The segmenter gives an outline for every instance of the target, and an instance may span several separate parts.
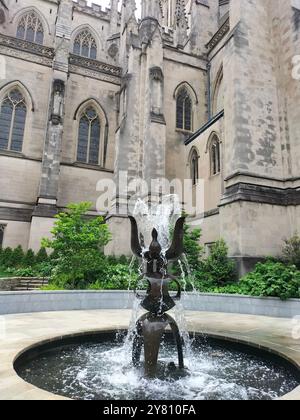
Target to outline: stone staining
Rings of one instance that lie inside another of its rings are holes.
[[[49,123],[47,140],[46,142],[42,167],[42,172],[40,190],[39,196],[45,198],[55,198],[56,200],[57,195],[59,178],[61,146],[62,142],[63,126],[64,106],[65,84],[63,80],[56,79],[53,83],[51,113],[51,118]]]
[[[62,123],[63,113],[64,89],[65,90],[64,82],[60,80],[55,80],[54,82],[53,91],[54,89],[53,96],[53,105],[52,110],[51,121],[53,125],[57,125]]]
[[[176,31],[176,38],[177,46],[183,48],[187,41],[188,22],[186,14],[185,5],[185,1],[183,0],[177,0],[176,5],[175,17],[176,21],[175,23]]]
[[[6,5],[4,1],[5,0],[0,0],[0,24],[4,24],[6,20],[5,11],[6,10],[8,10]]]
[[[4,24],[6,19],[5,18],[5,14],[4,10],[0,8],[0,24]]]

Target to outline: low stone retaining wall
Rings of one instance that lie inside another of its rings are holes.
[[[93,291],[37,291],[35,292],[0,292],[0,314],[10,314],[40,312],[79,310],[110,309],[128,309],[132,308],[134,298],[133,293],[126,291],[105,291],[101,292]],[[197,294],[197,295],[189,293],[182,297],[182,302],[185,309],[195,311],[212,312],[235,313],[268,316],[282,318],[291,318],[296,316],[300,316],[300,300],[296,299],[285,301],[275,298],[258,298],[236,295]]]
[[[12,277],[14,278],[1,278],[0,281],[0,291],[9,291],[13,290],[16,286],[18,286],[20,282],[20,278],[16,278]]]
[[[29,291],[31,289],[36,289],[43,285],[48,283],[48,280],[42,278],[34,277],[8,277],[6,278],[0,278],[0,291],[4,291],[25,290],[26,290],[28,284],[29,287]]]

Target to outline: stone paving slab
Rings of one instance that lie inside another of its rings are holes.
[[[44,341],[48,341],[61,336],[107,330],[124,329],[128,327],[132,312],[128,310],[90,310],[86,311],[55,312],[9,315],[0,317],[1,326],[0,333],[0,400],[66,400],[66,398],[54,395],[39,389],[19,378],[13,368],[13,364],[16,359],[24,350]],[[200,312],[186,312],[189,331],[204,333],[219,337],[223,337],[273,351],[291,361],[300,368],[300,336],[296,337],[297,331],[293,319],[273,318],[249,315]],[[300,386],[294,391],[282,398],[286,400],[300,400]],[[298,334],[300,329],[298,325]]]

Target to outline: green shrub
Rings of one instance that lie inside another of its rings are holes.
[[[137,275],[131,273],[127,265],[117,264],[117,265],[108,267],[105,274],[95,282],[90,285],[88,289],[95,290],[127,290],[130,286],[131,290],[135,288],[137,279]]]
[[[25,267],[33,267],[35,264],[36,263],[35,256],[34,252],[30,249],[25,253],[22,264]]]
[[[199,270],[200,261],[204,251],[203,247],[199,243],[201,236],[201,229],[195,229],[191,230],[191,228],[185,223],[184,230],[184,251],[186,255],[189,265],[192,270]]]
[[[198,269],[195,274],[196,281],[196,285],[198,289],[209,289],[213,287],[223,286],[229,283],[232,283],[236,278],[236,267],[234,262],[228,258],[228,248],[224,240],[222,238],[212,246],[210,255],[206,258],[201,261]]]
[[[42,247],[38,252],[35,259],[37,264],[40,264],[45,262],[49,260],[48,254],[47,253],[46,248]]]
[[[36,265],[34,268],[37,276],[39,277],[46,278],[50,278],[52,274],[53,268],[53,267],[50,261],[46,261]]]
[[[16,247],[18,248],[13,249],[9,263],[10,264],[9,267],[15,268],[22,267],[24,259],[24,252],[21,246]]]
[[[5,268],[11,267],[13,258],[12,259],[13,254],[13,250],[9,247],[2,249],[1,256],[0,255],[1,259],[0,265]]]
[[[12,269],[16,277],[36,277],[37,275],[36,271],[31,267],[25,267],[27,268]]]
[[[283,300],[286,300],[290,298],[300,298],[300,271],[293,265],[286,265],[280,262],[268,261],[269,262],[257,264],[254,271],[242,278],[239,285],[242,293],[254,296],[263,296],[278,297]]]
[[[290,264],[295,265],[299,270],[300,268],[300,236],[296,234],[290,239],[284,241],[283,254],[284,257],[286,261]]]
[[[97,279],[98,272],[104,264],[105,259],[101,251],[111,238],[108,228],[102,217],[91,218],[87,218],[86,213],[91,209],[91,203],[82,203],[78,204],[71,204],[67,207],[67,211],[56,216],[56,221],[52,231],[53,239],[44,239],[41,246],[54,250],[50,260],[53,267],[52,274],[54,283],[61,287],[65,287],[71,289],[84,288]]]

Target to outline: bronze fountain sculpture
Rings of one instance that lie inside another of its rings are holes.
[[[169,249],[163,255],[161,246],[158,240],[158,232],[154,228],[152,232],[152,241],[147,252],[142,250],[143,238],[139,238],[137,223],[134,217],[130,217],[131,227],[131,247],[134,254],[139,258],[145,260],[146,270],[140,279],[145,278],[148,283],[148,289],[146,295],[141,302],[141,306],[148,311],[148,312],[137,321],[135,335],[133,343],[133,353],[132,358],[134,366],[139,366],[142,348],[144,344],[145,376],[149,378],[157,377],[158,371],[158,358],[160,345],[162,337],[165,332],[167,327],[170,326],[176,342],[178,354],[178,369],[173,362],[168,366],[171,371],[184,372],[183,348],[182,342],[178,327],[174,319],[166,313],[176,305],[175,301],[181,299],[181,288],[179,283],[175,277],[168,273],[168,265],[170,261],[177,261],[183,252],[183,237],[185,217],[179,218],[175,226],[174,234],[172,243]],[[169,285],[173,280],[177,285],[178,291],[175,297],[170,296],[169,291]]]

